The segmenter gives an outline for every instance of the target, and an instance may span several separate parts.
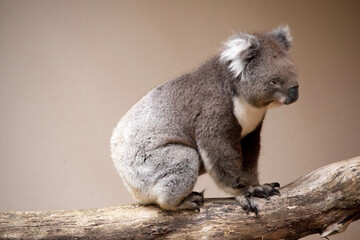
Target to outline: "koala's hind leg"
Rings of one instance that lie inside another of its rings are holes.
[[[157,154],[151,156],[155,158],[163,158],[158,168],[159,175],[158,173],[152,189],[153,194],[156,195],[156,203],[162,208],[166,210],[179,210],[184,209],[199,210],[199,206],[203,205],[203,197],[202,193],[197,193],[192,191],[197,180],[200,165],[199,158],[197,151],[189,147],[178,144],[171,144],[157,151]]]

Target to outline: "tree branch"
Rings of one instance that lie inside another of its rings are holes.
[[[252,213],[246,214],[233,198],[217,199],[206,199],[200,213],[188,211],[176,212],[165,212],[154,206],[130,205],[89,210],[51,211],[47,212],[0,212],[0,238],[21,238],[25,239],[34,238],[56,239],[63,238],[90,238],[113,239],[151,239],[155,238],[184,239],[295,239],[319,232],[324,237],[344,231],[351,222],[360,219],[360,156],[351,159],[331,164],[314,171],[302,177],[281,189],[282,196],[271,196],[271,200],[257,199],[260,211],[258,218]]]

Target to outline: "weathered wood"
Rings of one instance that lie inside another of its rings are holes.
[[[252,213],[246,214],[233,198],[223,199],[206,199],[200,213],[187,211],[177,212],[165,212],[154,206],[130,205],[89,210],[54,211],[46,212],[6,212],[0,213],[0,238],[11,239],[15,238],[30,239],[88,238],[109,239],[217,239],[297,239],[310,234],[319,233],[325,237],[345,230],[350,223],[360,218],[360,156],[355,158],[331,164],[308,174],[281,189],[282,196],[272,196],[270,200],[261,199],[257,200],[260,210],[258,218]]]

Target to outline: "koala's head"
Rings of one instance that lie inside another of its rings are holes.
[[[276,106],[284,104],[290,104],[294,102],[298,99],[298,86],[296,70],[294,65],[290,60],[288,54],[289,49],[292,43],[292,39],[289,29],[286,25],[285,27],[280,27],[268,33],[254,34],[241,33],[231,37],[225,44],[225,46],[220,56],[220,60],[227,65],[233,77],[232,87],[235,93],[242,96],[247,102],[256,107],[267,107]]]

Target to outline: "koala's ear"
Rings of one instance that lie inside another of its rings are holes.
[[[258,52],[260,47],[259,42],[256,36],[250,34],[244,33],[240,33],[229,38],[224,44],[223,50],[221,51],[220,58],[221,61],[229,64],[229,68],[236,78],[239,76],[249,61],[256,56]]]
[[[287,26],[280,26],[276,29],[270,32],[270,36],[279,42],[283,48],[287,51],[289,50],[292,45],[292,35],[291,37],[289,26],[285,25]]]

